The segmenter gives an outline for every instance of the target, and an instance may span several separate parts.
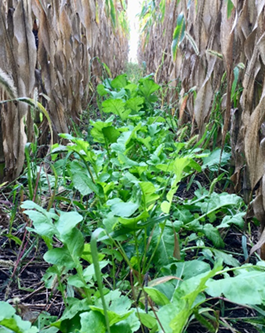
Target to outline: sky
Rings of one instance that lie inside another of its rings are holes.
[[[142,0],[128,0],[128,12],[127,10],[129,20],[130,22],[130,44],[129,42],[130,48],[129,57],[129,61],[134,62],[138,62],[137,59],[137,52],[139,36],[139,26],[138,19],[135,15],[139,13],[141,8],[141,4]]]

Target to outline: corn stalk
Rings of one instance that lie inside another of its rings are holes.
[[[125,14],[127,2],[123,0],[118,1],[110,0],[76,0],[72,1],[66,0],[51,1],[45,0],[10,0],[6,1],[0,0],[0,40],[1,44],[0,59],[0,67],[13,83],[19,97],[30,97],[41,102],[48,112],[51,120],[55,143],[58,139],[58,133],[68,132],[72,122],[78,123],[81,112],[86,109],[94,94],[93,83],[99,82],[103,72],[102,63],[106,64],[114,76],[124,68],[127,59],[128,47],[128,28]],[[1,125],[0,140],[0,163],[6,174],[0,174],[0,181],[15,179],[22,171],[24,160],[24,149],[26,142],[34,139],[33,123],[39,121],[38,113],[34,108],[30,108],[24,103],[7,103],[1,106],[0,121]],[[38,141],[46,145],[49,140],[49,125],[45,117],[42,122],[38,124],[41,136]],[[7,99],[6,87],[0,82],[0,92],[2,101]],[[38,88],[39,96],[33,93],[34,88]]]
[[[10,80],[13,87],[17,92],[18,96],[31,96],[35,83],[36,50],[34,37],[32,33],[32,21],[28,19],[31,15],[31,5],[29,1],[22,0],[17,3],[0,1],[0,43],[1,47],[0,58],[0,67],[5,74]],[[28,111],[28,106],[23,103],[16,104],[10,103],[0,106],[1,113],[0,115],[1,121],[0,138],[1,151],[0,162],[5,173],[5,179],[15,179],[20,173],[22,169],[24,161],[24,148],[27,140],[24,128],[25,127],[24,118]],[[6,86],[2,83],[3,89],[0,90],[0,99],[4,101],[7,97],[7,91]],[[29,135],[31,132],[32,128],[28,128]],[[8,12],[6,5],[10,6]],[[4,178],[2,173],[0,178]]]

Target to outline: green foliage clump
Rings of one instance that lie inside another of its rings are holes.
[[[67,145],[54,144],[51,151],[53,174],[49,175],[49,186],[53,192],[45,208],[31,200],[25,201],[22,205],[24,212],[32,222],[31,232],[42,238],[48,248],[43,258],[50,266],[43,278],[46,288],[52,290],[56,288],[61,292],[65,307],[62,317],[49,322],[48,326],[40,328],[39,332],[137,332],[145,327],[151,332],[184,332],[194,318],[213,333],[224,323],[218,317],[219,311],[207,303],[212,296],[217,299],[223,295],[232,302],[244,304],[264,305],[262,282],[265,276],[264,264],[241,266],[238,260],[225,250],[225,234],[230,227],[243,228],[245,207],[242,199],[234,194],[214,192],[216,184],[226,173],[225,167],[231,155],[226,151],[220,159],[220,150],[204,151],[201,147],[203,137],[198,143],[193,139],[187,142],[181,140],[176,131],[172,129],[172,118],[159,109],[158,93],[161,88],[149,76],[139,79],[135,84],[124,73],[114,79],[106,79],[96,88],[101,100],[100,111],[108,116],[90,122],[86,139],[68,134],[61,134]],[[221,167],[223,174],[216,177],[208,188],[199,182],[199,175],[213,178]],[[255,287],[255,297],[251,300],[252,289],[241,298],[242,291],[250,279]],[[23,328],[14,332],[32,332]],[[184,196],[185,190],[190,196]]]

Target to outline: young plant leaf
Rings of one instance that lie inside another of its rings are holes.
[[[139,205],[140,204],[129,201],[128,202],[124,202],[120,199],[112,199],[114,200],[110,200],[106,203],[111,207],[112,214],[119,217],[129,217],[136,212],[139,207]]]
[[[130,109],[125,109],[125,102],[120,99],[108,99],[102,103],[103,111],[106,113],[112,113],[117,115],[123,120],[125,120],[127,118],[131,111]]]
[[[222,269],[220,262],[216,262],[214,269],[209,272],[200,275],[189,279],[183,282],[176,290],[173,296],[172,302],[166,305],[159,310],[157,314],[164,329],[168,333],[181,333],[193,311],[193,307],[195,306],[197,302],[201,302],[202,298],[200,297],[200,293],[206,289],[206,282],[218,272]]]
[[[120,132],[114,127],[113,126],[109,126],[104,128],[103,127],[102,132],[104,137],[107,141],[108,143],[112,143],[116,142],[119,136],[120,136]]]
[[[143,94],[144,98],[151,102],[153,100],[149,98],[152,96],[151,95],[161,87],[152,80],[148,79],[143,79],[140,81],[141,83],[139,87],[139,91]]]
[[[124,218],[120,217],[118,220],[120,223],[126,227],[131,228],[135,228],[137,223],[140,221],[145,221],[149,216],[148,212],[146,211],[142,212],[142,213],[135,217],[129,218]],[[142,226],[139,226],[139,228],[142,228]]]
[[[91,312],[85,312],[80,314],[81,322],[81,328],[80,333],[94,332],[101,333],[105,333],[106,331],[106,327],[104,317],[101,313],[93,311],[89,311]]]
[[[105,143],[105,141],[103,133],[103,129],[112,125],[112,121],[108,121],[104,122],[100,121],[93,122],[95,121],[90,121],[90,122],[93,127],[91,131],[91,134],[94,139],[95,142],[104,143]]]
[[[124,88],[127,84],[128,83],[127,78],[127,74],[122,74],[118,76],[111,81],[111,84],[112,88],[116,89],[120,89]]]
[[[74,268],[75,266],[75,264],[66,246],[65,246],[61,248],[54,248],[46,252],[43,257],[46,262],[60,267],[65,267],[69,270]]]
[[[151,298],[157,305],[162,306],[163,306],[170,303],[169,299],[161,292],[158,290],[154,288],[149,287],[145,287],[144,290]]]
[[[127,100],[125,105],[126,109],[129,109],[136,113],[139,112],[142,107],[144,103],[144,98],[137,96],[138,97],[131,98]]]
[[[213,297],[217,297],[223,295],[231,301],[236,303],[252,305],[265,304],[264,299],[264,287],[265,271],[255,270],[249,271],[249,272],[245,270],[237,276],[233,277],[227,277],[223,279],[215,280],[210,280],[206,282],[207,288],[206,292]]]
[[[83,219],[83,218],[79,213],[75,212],[71,211],[73,212],[60,212],[60,215],[58,220],[55,225],[60,234],[60,237],[64,238],[63,237],[72,232],[72,231],[78,223],[80,223]]]
[[[22,333],[36,333],[40,331],[36,328],[38,327],[33,327],[29,321],[25,321],[21,319],[18,315],[15,314],[15,310],[11,305],[6,302],[0,301],[0,329],[1,333],[9,332]]]

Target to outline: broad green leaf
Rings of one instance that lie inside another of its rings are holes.
[[[197,171],[197,172],[201,172],[202,170],[202,169],[199,163],[198,164],[195,160],[191,159],[189,163],[189,167],[190,167]]]
[[[62,238],[66,235],[70,233],[75,226],[83,220],[83,217],[78,213],[73,211],[71,212],[66,212],[60,211],[60,216],[56,224],[56,227],[60,234]]]
[[[205,202],[200,202],[199,205],[200,208],[203,213],[207,213],[208,214],[226,206],[234,206],[238,209],[243,206],[243,202],[242,198],[234,194],[229,194],[225,192],[218,194],[214,192],[215,193],[212,193],[210,197],[206,198]]]
[[[94,183],[91,178],[89,174],[88,176],[88,171],[82,167],[78,161],[72,161],[70,167],[70,168],[72,175],[72,179],[74,187],[83,195],[87,195],[93,192],[99,196],[100,196],[100,193],[99,186]]]
[[[245,222],[243,218],[245,216],[245,212],[241,212],[243,213],[238,213],[232,216],[225,216],[222,221],[220,225],[217,226],[218,229],[225,228],[227,228],[231,226],[231,224],[232,224],[236,225],[242,229],[244,226]]]
[[[170,210],[173,197],[176,192],[178,188],[178,184],[181,180],[182,179],[183,171],[184,170],[186,166],[188,166],[190,162],[190,158],[189,157],[185,157],[181,158],[177,157],[174,161],[173,166],[173,171],[175,174],[175,176],[173,180],[171,185],[171,189],[168,192],[166,197],[168,201],[164,201],[161,205],[161,208],[163,212],[168,214]]]
[[[200,260],[192,260],[190,261],[180,262],[176,263],[172,263],[169,265],[162,268],[162,271],[164,275],[171,275],[171,274],[179,278],[186,280],[199,275],[203,273],[209,272],[211,268],[209,264],[204,262]]]
[[[190,162],[190,159],[188,158],[176,158],[173,165],[173,171],[175,174],[175,176],[171,185],[171,189],[170,190],[167,194],[167,200],[171,203],[174,195],[177,190],[178,186],[178,184],[181,180],[183,176],[183,172],[186,166],[188,166]]]
[[[107,232],[108,233],[112,232],[117,224],[118,222],[118,217],[115,217],[112,212],[110,213],[103,219],[103,223]]]
[[[94,141],[102,143],[105,143],[104,135],[103,133],[103,129],[112,125],[112,122],[107,122],[109,121],[103,122],[99,121],[95,122],[92,121],[90,122],[93,127],[91,131],[91,134],[94,139]]]
[[[129,201],[127,202],[123,202],[121,199],[113,201],[114,200],[110,200],[106,203],[111,207],[112,214],[119,217],[129,217],[136,212],[139,207],[139,205],[140,204]]]
[[[135,166],[130,169],[129,168],[130,173],[134,174],[138,174],[140,177],[147,169],[148,171],[148,166],[146,165],[142,165],[146,163],[141,163],[141,166]]]
[[[117,115],[123,120],[125,120],[131,112],[131,110],[129,109],[125,109],[125,102],[124,102],[120,99],[108,99],[102,103],[103,111],[106,113],[112,113]]]
[[[135,93],[138,88],[138,85],[131,83],[127,85],[124,87],[124,88],[130,91],[131,95],[134,91]]]
[[[183,222],[183,223],[187,223],[191,222],[194,218],[194,217],[190,210],[187,209],[182,206],[178,206],[176,211],[174,213],[174,218],[175,218]]]
[[[111,333],[121,333],[119,332],[126,333],[131,333],[132,331],[130,324],[129,325],[129,321],[128,319],[130,318],[127,318],[127,322],[124,320],[118,323],[113,325],[110,330]],[[133,331],[134,333],[135,331],[135,330]]]
[[[151,146],[150,144],[151,140],[152,140],[150,136],[146,137],[147,138],[142,138],[138,136],[137,135],[136,140],[138,143],[139,141],[142,147],[142,143],[149,151],[151,150]]]
[[[121,134],[116,143],[111,144],[111,149],[116,152],[121,153],[125,152],[127,143],[129,142],[131,137],[132,131],[126,131]]]
[[[38,235],[48,237],[50,240],[53,236],[57,232],[52,220],[48,215],[47,213],[44,215],[41,213],[37,211],[31,210],[27,210],[23,212],[25,213],[24,214],[28,215],[29,217],[33,222],[34,230]]]
[[[183,175],[183,171],[185,168],[185,167],[189,165],[191,160],[189,157],[178,157],[174,160],[173,169],[173,170],[176,176],[176,178],[175,182],[177,182],[181,181]]]
[[[37,332],[41,333],[56,333],[60,330],[58,328],[54,327],[48,327],[50,328],[45,328],[40,331]],[[51,322],[51,323],[55,321],[57,317],[55,316],[50,316],[46,318],[41,319],[40,317],[40,322],[44,322],[49,324],[48,318]],[[42,313],[41,317],[44,315]],[[39,316],[38,319],[39,321]]]
[[[227,265],[234,267],[239,267],[240,265],[239,261],[232,256],[232,254],[228,254],[216,249],[212,248],[211,251],[213,252],[215,259],[216,260],[220,259]]]
[[[173,297],[172,304],[176,306],[174,318],[171,320],[169,325],[172,330],[172,332],[177,333],[181,333],[189,318],[193,311],[193,308],[196,304],[196,300],[199,296],[200,293],[206,289],[206,282],[218,272],[223,268],[218,261],[215,265],[214,269],[209,272],[200,275],[192,278],[185,281],[177,288]],[[198,298],[199,303],[202,299]],[[158,315],[159,317],[159,310]]]
[[[124,320],[130,316],[134,311],[132,310],[129,311],[125,309],[124,313],[120,314],[117,313],[109,310],[107,311],[109,319],[109,322],[110,326],[111,326],[119,322]],[[93,306],[91,305],[90,307],[92,311],[98,312],[104,315],[104,311],[103,308],[97,307],[98,306]]]
[[[81,312],[88,311],[90,303],[88,299],[78,300],[80,299],[74,298],[76,299],[71,299],[71,302],[69,302],[70,304],[66,307],[62,316],[56,323],[54,326],[58,327],[61,322],[67,320],[74,318],[77,314]]]
[[[67,153],[68,151],[67,147],[62,145],[56,144],[55,143],[52,147],[51,153],[54,155],[52,155],[54,159],[54,156],[58,156],[55,154],[59,153],[62,153],[63,152]],[[60,134],[59,136],[61,136]]]
[[[2,301],[0,301],[0,321],[4,319],[6,319],[11,318],[14,314],[15,316],[16,311],[15,310],[9,303]]]
[[[91,311],[89,312],[82,313],[80,314],[81,322],[81,328],[80,333],[86,333],[91,332],[104,333],[106,332],[105,319],[103,315],[98,312]]]
[[[216,228],[211,224],[205,224],[202,228],[201,230],[209,240],[211,240],[215,247],[220,248],[224,248],[225,246],[224,241],[223,241],[217,228]]]
[[[105,88],[103,84],[99,84],[97,87],[97,91],[100,96],[104,96],[109,93],[109,90]]]
[[[175,333],[175,331],[170,327],[170,323],[174,318],[175,314],[181,311],[181,309],[178,305],[171,303],[170,303],[166,305],[162,307],[161,307],[157,313],[157,315],[161,324],[162,324],[165,333]]]
[[[140,221],[145,221],[149,216],[148,212],[146,210],[139,215],[135,217],[131,218],[124,218],[120,217],[118,220],[120,223],[126,227],[131,228],[135,228],[137,223]]]
[[[73,286],[77,288],[85,288],[86,286],[86,284],[76,275],[70,275],[67,280],[69,285]]]
[[[145,326],[150,329],[157,327],[157,321],[155,317],[150,314],[144,313],[139,310],[138,316],[139,316],[141,323]],[[155,332],[159,331],[156,328]]]
[[[223,295],[231,301],[236,303],[243,304],[254,305],[265,304],[264,289],[265,272],[257,270],[258,271],[247,271],[235,277],[228,277],[224,279],[214,280],[210,280],[206,283],[207,287],[206,292],[213,297],[217,297]]]
[[[71,141],[76,144],[74,145],[67,146],[67,148],[70,152],[71,150],[75,151],[82,152],[82,151],[86,153],[90,150],[90,144],[86,141],[84,139],[80,138],[73,137],[71,140]]]
[[[144,202],[146,205],[159,199],[160,196],[156,194],[155,193],[157,189],[156,188],[153,184],[154,183],[148,182],[139,182],[139,184],[141,188],[143,194],[143,198]]]
[[[115,294],[120,296],[116,297],[111,297],[111,301],[109,301],[110,305],[109,306],[109,310],[110,310],[117,313],[118,314],[123,314],[130,309],[132,303],[130,299],[126,296],[120,295],[120,292]],[[108,297],[105,297],[106,301],[108,301]],[[112,292],[111,292],[112,294],[114,293]],[[109,295],[110,294],[106,295],[109,296]]]
[[[145,291],[150,297],[157,305],[162,306],[167,304],[170,303],[169,299],[161,292],[155,288],[145,287],[144,289]]]
[[[134,310],[129,317],[128,317],[124,320],[118,323],[113,325],[111,328],[111,333],[127,333],[138,332],[140,328],[140,324],[139,320],[136,316],[136,311]]]
[[[179,44],[181,43],[184,38],[185,34],[186,25],[185,22],[185,18],[183,13],[180,13],[178,16],[177,20],[177,24],[173,34],[173,39],[171,47],[173,60],[174,62],[176,59],[176,57]]]
[[[63,248],[54,248],[48,251],[44,254],[44,260],[49,263],[57,266],[64,267],[64,266],[68,268],[69,269],[73,269],[75,266],[75,264],[66,246],[61,247]]]
[[[141,109],[144,102],[144,98],[137,96],[138,97],[131,98],[127,100],[125,106],[127,109],[131,109],[132,111],[137,112]]]
[[[39,331],[36,327],[32,327],[30,322],[22,320],[19,316],[15,314],[15,310],[11,305],[6,302],[0,301],[0,327],[3,327],[7,329],[3,332],[10,332],[21,333],[35,333]]]
[[[67,133],[60,133],[59,136],[64,139],[70,140],[71,141],[77,138],[72,135]]]
[[[173,171],[174,164],[173,160],[172,162],[168,162],[168,164],[158,164],[157,163],[156,168],[165,172],[169,172],[168,173],[172,171]]]
[[[126,97],[126,93],[125,89],[121,89],[120,91],[116,92],[117,91],[112,91],[111,94],[112,98],[115,99],[124,99]]]
[[[45,275],[44,273],[42,280],[44,281],[46,289],[52,289],[53,287],[57,282],[57,270],[55,266],[52,266],[47,269]]]
[[[148,98],[156,91],[161,87],[152,80],[148,79],[143,79],[139,81],[141,82],[139,89],[140,91],[147,100],[151,100]]]
[[[34,209],[44,214],[44,215],[47,214],[47,211],[40,206],[34,202],[29,200],[27,200],[23,202],[21,206],[24,209]]]
[[[120,291],[117,289],[113,290],[111,290],[106,294],[105,295],[105,301],[110,307],[114,300],[119,300],[119,299],[121,296],[121,291]],[[121,310],[123,314],[124,309],[129,309],[131,305],[131,302],[128,303],[127,301],[130,299],[126,298],[125,304],[125,308],[122,309]],[[113,310],[114,312],[114,309],[110,309]]]
[[[40,331],[35,327],[31,326],[31,323],[28,321],[23,321],[19,316],[15,315],[14,317],[2,320],[1,322],[0,320],[0,325],[7,328],[8,329],[3,332],[9,333],[11,329],[11,331],[13,333],[13,332],[18,333],[36,333]]]
[[[154,117],[148,117],[147,122],[148,125],[152,125],[152,124],[156,123],[161,126],[160,122],[161,124],[166,123],[166,119],[161,116],[156,116]]]
[[[119,164],[116,165],[119,165],[123,169],[127,169],[134,166],[138,166],[139,164],[140,163],[136,162],[133,160],[129,158],[123,153],[119,153],[118,156],[118,158]]]
[[[97,194],[98,194],[98,189],[89,176],[85,173],[77,173],[75,172],[72,177],[74,187],[84,196],[94,192]]]
[[[69,251],[71,256],[77,260],[80,258],[83,252],[84,242],[84,238],[83,234],[76,228],[71,231],[73,232],[64,235],[62,240],[66,245]]]
[[[207,157],[203,158],[203,163],[202,168],[203,170],[207,168],[212,171],[218,171],[218,170],[220,166],[220,161],[221,149],[216,149],[216,150],[210,153]],[[231,153],[228,153],[224,151],[225,152],[222,152],[221,162],[221,166],[223,166],[227,164],[231,158]]]
[[[118,76],[111,81],[111,86],[115,89],[121,89],[125,87],[126,87],[128,81],[127,80],[127,74],[122,74]]]
[[[102,103],[103,111],[107,113],[112,113],[120,116],[124,111],[125,109],[125,102],[124,102],[120,99],[110,99],[106,100]]]
[[[160,230],[162,229],[157,225],[154,231],[153,236],[151,242],[151,249],[156,250],[154,257],[154,261],[156,266],[156,268],[160,268],[164,266],[168,265],[173,262],[173,258],[175,246],[175,242],[174,233],[172,229],[172,226],[167,224],[165,226],[161,224],[162,227],[164,227],[164,230]],[[158,248],[157,246],[158,243]]]
[[[109,126],[104,128],[103,127],[102,132],[108,143],[112,143],[116,142],[119,136],[120,136],[120,132],[114,127],[113,126]]]
[[[163,201],[161,204],[161,209],[163,213],[168,214],[170,210],[171,204],[167,201]]]

